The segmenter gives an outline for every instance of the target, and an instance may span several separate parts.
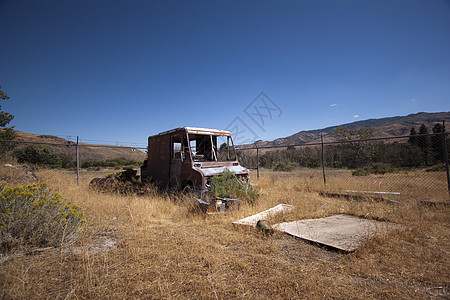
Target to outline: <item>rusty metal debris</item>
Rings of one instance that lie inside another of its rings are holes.
[[[390,203],[401,203],[401,202],[397,200],[387,199],[383,197],[379,196],[369,196],[353,194],[334,193],[328,192],[319,192],[319,195],[323,197],[334,198],[342,198],[348,200],[364,201],[367,200],[374,200],[379,202],[386,201]]]
[[[420,200],[419,202],[420,204],[434,207],[439,206],[445,206],[450,205],[450,203],[448,200],[447,202],[441,201],[425,200]]]
[[[223,213],[227,212],[230,210],[235,209],[239,209],[241,199],[233,199],[229,198],[215,197],[208,201],[205,199],[194,197],[194,198],[198,203],[202,211],[208,214],[212,214]]]

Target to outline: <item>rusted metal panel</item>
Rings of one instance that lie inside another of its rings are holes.
[[[200,198],[195,198],[193,199],[197,200],[200,208],[203,212],[210,215],[213,214],[217,214],[224,213],[230,210],[237,209],[239,209],[241,199],[224,198],[220,197],[216,197],[211,199],[210,198],[210,202]]]
[[[147,172],[147,176],[154,181],[159,183],[162,188],[167,188],[169,183],[170,169],[170,135],[163,135],[161,136],[155,136],[149,137],[148,142],[148,149]]]

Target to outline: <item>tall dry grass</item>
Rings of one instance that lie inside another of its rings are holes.
[[[263,172],[259,181],[252,181],[260,190],[260,198],[254,206],[243,203],[240,209],[223,215],[207,216],[191,213],[191,203],[178,201],[172,195],[155,193],[143,196],[100,193],[88,189],[89,177],[85,175],[78,186],[74,176],[62,176],[60,171],[43,171],[38,174],[39,178],[54,187],[56,191],[83,207],[87,223],[76,245],[13,256],[0,264],[0,297],[5,299],[46,298],[71,299],[94,299],[113,298],[144,299],[148,298],[165,299],[279,298],[310,299],[320,298],[383,299],[416,299],[433,298],[432,294],[445,294],[450,290],[449,253],[450,247],[449,206],[427,207],[418,204],[417,199],[402,199],[401,203],[366,201],[352,201],[320,197],[317,192],[325,190],[322,183],[311,174]],[[233,221],[274,206],[281,202],[295,205],[294,211],[268,219],[272,223],[299,219],[322,217],[342,213],[395,222],[403,225],[402,229],[366,241],[355,253],[347,254],[333,251],[278,233],[268,237],[251,228],[232,226]],[[344,184],[330,182],[326,189],[339,191]],[[373,185],[367,182],[367,186],[359,185],[359,189],[371,189]],[[343,174],[342,181],[349,180]]]

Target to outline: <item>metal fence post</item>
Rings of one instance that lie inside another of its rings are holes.
[[[321,158],[322,162],[323,176],[324,186],[326,186],[326,176],[325,172],[324,157],[324,146],[323,139],[323,135],[321,132],[321,147],[322,153]]]
[[[450,195],[450,181],[449,170],[449,166],[448,151],[446,138],[445,121],[443,121],[443,131],[442,135],[443,139],[443,151],[446,167],[446,172],[448,188],[448,192]]]
[[[255,144],[257,151],[257,178],[259,181],[259,149],[256,143]]]
[[[79,151],[78,146],[79,142],[79,138],[77,135],[76,151],[76,159],[77,175],[77,185],[79,185]]]

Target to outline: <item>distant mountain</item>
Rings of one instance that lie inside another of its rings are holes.
[[[450,126],[450,112],[431,113],[421,112],[420,113],[412,114],[405,116],[400,116],[365,120],[344,124],[341,125],[352,130],[360,128],[373,128],[375,131],[373,137],[391,137],[408,135],[410,131],[411,127],[415,127],[417,132],[422,124],[425,124],[428,128],[430,132],[435,123],[441,123],[445,120],[448,125],[446,127]],[[320,142],[320,135],[323,134],[324,141],[335,141],[337,137],[335,130],[340,125],[321,129],[305,131],[301,131],[288,137],[280,138],[270,141],[263,141],[261,140],[256,142],[259,147],[266,147],[283,146],[307,144]],[[244,145],[239,148],[247,148],[252,147],[255,145]]]
[[[101,146],[97,145],[80,143],[79,152],[79,156],[81,160],[103,160],[121,158],[142,161],[147,158],[147,154],[144,152],[137,149],[131,148],[113,146],[109,147],[102,145]],[[54,152],[64,154],[75,156],[76,150],[75,143],[71,141],[58,137],[50,135],[37,135],[16,131],[16,140],[34,143],[43,143],[40,145],[50,147]],[[19,147],[26,145],[26,143],[21,143]]]

